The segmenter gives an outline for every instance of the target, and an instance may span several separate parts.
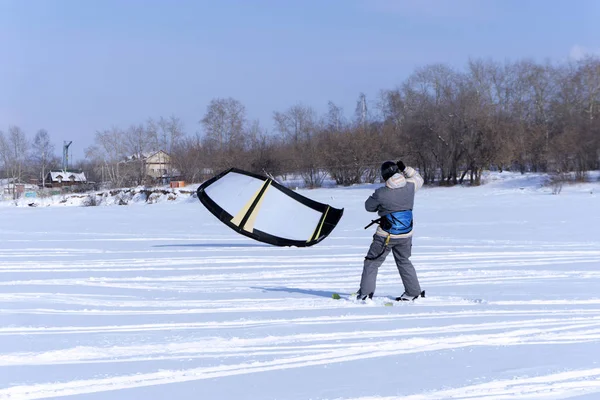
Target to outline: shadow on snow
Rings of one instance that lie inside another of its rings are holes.
[[[154,245],[151,247],[193,247],[212,248],[210,247],[219,248],[235,248],[258,247],[273,247],[265,244],[240,243],[200,243],[198,244],[180,244],[158,245]]]
[[[269,292],[281,292],[294,293],[313,296],[331,298],[334,293],[341,295],[349,295],[349,293],[345,293],[329,291],[325,291],[302,289],[298,288],[280,287],[252,287],[252,289],[257,289]]]

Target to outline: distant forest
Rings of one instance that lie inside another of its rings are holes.
[[[143,184],[145,179],[140,168],[128,168],[128,162],[133,156],[161,149],[171,155],[173,170],[186,182],[200,182],[212,173],[231,167],[277,176],[292,174],[301,175],[308,187],[319,187],[328,176],[341,185],[379,181],[379,164],[386,160],[401,160],[420,170],[427,183],[451,185],[466,182],[480,184],[482,171],[488,169],[528,172],[572,173],[577,179],[584,179],[586,171],[600,169],[600,58],[587,57],[580,60],[561,63],[538,63],[527,60],[503,63],[485,60],[471,60],[460,71],[444,64],[429,65],[418,69],[396,88],[384,90],[373,100],[359,93],[354,114],[349,118],[337,104],[329,101],[327,112],[320,115],[309,105],[297,104],[273,113],[274,131],[269,133],[257,120],[249,120],[244,104],[234,98],[214,98],[198,120],[202,134],[187,135],[178,116],[154,118],[126,127],[116,127],[96,132],[95,144],[86,150],[86,159],[75,166],[85,170],[90,180],[111,182],[113,186]],[[20,180],[41,176],[40,169],[60,166],[46,131],[40,130],[31,143],[19,127],[11,125],[6,133],[0,131],[0,170],[3,177],[13,177]]]

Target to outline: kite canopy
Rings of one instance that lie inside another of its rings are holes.
[[[256,240],[278,246],[289,246],[306,247],[318,243],[330,234],[341,218],[343,211],[305,197],[283,186],[269,178],[238,169],[233,168],[223,172],[203,183],[197,190],[198,198],[207,209],[220,220],[235,231]]]

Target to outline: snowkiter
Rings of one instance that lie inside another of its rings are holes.
[[[377,212],[380,218],[371,222],[379,224],[371,245],[365,258],[360,287],[356,299],[372,298],[376,288],[376,281],[379,268],[391,250],[392,251],[404,288],[404,293],[395,300],[413,300],[423,295],[415,269],[410,260],[412,247],[413,209],[415,193],[423,186],[423,179],[414,168],[405,166],[403,162],[386,161],[381,166],[381,174],[386,186],[379,188],[365,201],[365,209],[370,212]]]

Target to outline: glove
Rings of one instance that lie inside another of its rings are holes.
[[[405,168],[406,168],[405,164],[401,161],[397,161],[397,163],[396,164],[400,171],[400,172],[404,172]]]

